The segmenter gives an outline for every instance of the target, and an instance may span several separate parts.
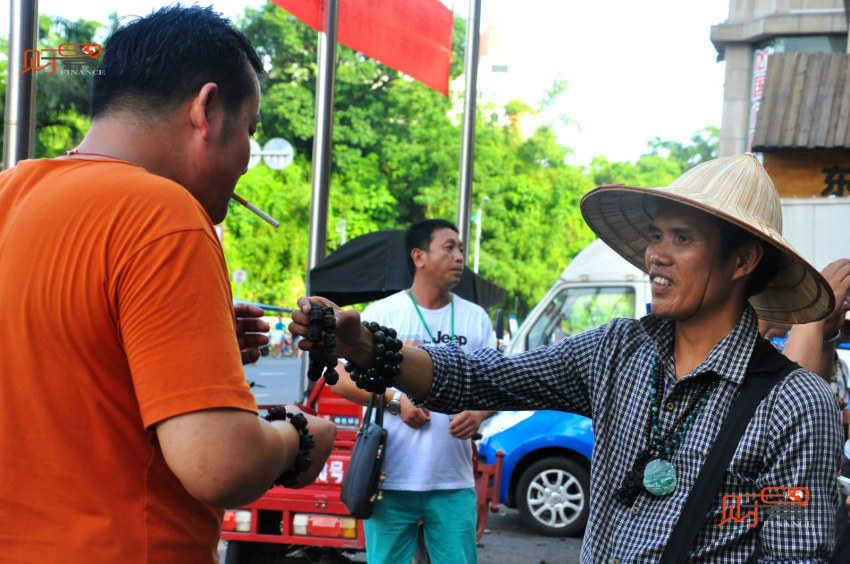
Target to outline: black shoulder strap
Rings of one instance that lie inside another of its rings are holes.
[[[383,398],[383,394],[376,394],[376,392],[372,392],[367,405],[367,408],[363,417],[363,424],[371,420],[371,413],[377,397],[377,406],[375,419],[375,423],[379,426],[383,426],[383,415],[384,411]]]
[[[728,412],[680,515],[659,562],[663,564],[686,563],[698,531],[704,522],[722,479],[744,432],[758,405],[767,395],[773,386],[798,366],[776,350],[768,341],[759,338],[751,356],[744,381]]]

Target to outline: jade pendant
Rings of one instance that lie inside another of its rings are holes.
[[[656,496],[664,496],[670,494],[676,489],[677,481],[676,470],[672,463],[662,459],[655,459],[648,463],[644,471],[643,484],[647,491]]]

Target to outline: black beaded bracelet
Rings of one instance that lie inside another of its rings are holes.
[[[403,344],[397,337],[397,332],[393,329],[382,326],[375,322],[362,321],[362,325],[369,329],[373,337],[373,359],[370,367],[364,369],[352,361],[346,362],[345,369],[358,388],[371,392],[382,394],[393,385],[395,379],[400,373],[399,365],[403,359],[401,351]]]
[[[332,386],[338,382],[338,375],[335,369],[338,362],[338,358],[335,353],[335,337],[333,333],[336,325],[336,321],[333,308],[329,306],[320,306],[316,304],[312,304],[310,313],[308,315],[309,324],[307,340],[317,347],[309,351],[308,379],[315,382],[319,380],[324,373],[326,383]]]
[[[287,412],[283,406],[277,406],[269,409],[265,419],[269,421],[289,420],[295,429],[300,432],[299,439],[299,452],[291,468],[285,471],[275,480],[274,485],[280,485],[286,487],[294,487],[297,481],[297,477],[311,466],[312,462],[308,452],[315,446],[314,436],[307,431],[307,418],[301,413],[296,414]]]

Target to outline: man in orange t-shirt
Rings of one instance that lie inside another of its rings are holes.
[[[0,176],[0,383],[0,558],[3,562],[128,563],[215,563],[223,508],[239,506],[259,498],[303,453],[301,434],[290,421],[267,422],[259,417],[241,365],[257,359],[256,347],[267,342],[259,307],[233,306],[226,266],[213,224],[223,221],[232,192],[249,159],[249,137],[257,127],[261,63],[245,38],[210,9],[166,7],[113,33],[92,87],[93,125],[79,148],[57,159],[23,161]],[[296,475],[296,488],[311,482],[321,469],[334,441],[334,425],[307,415],[307,430],[315,436],[310,468]]]

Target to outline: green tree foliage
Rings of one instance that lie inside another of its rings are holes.
[[[328,232],[329,252],[337,247],[339,241],[334,229],[345,217],[348,239],[386,227],[401,227],[424,215],[450,217],[455,213],[460,139],[459,129],[447,116],[450,109],[449,100],[397,72],[342,46],[338,46],[335,91]],[[308,173],[287,183],[285,189],[299,193],[305,221],[280,228],[280,232],[305,232],[311,186],[309,175],[313,146],[316,76],[316,33],[271,3],[258,10],[247,10],[239,24],[257,48],[267,66],[267,76],[262,79],[261,123],[257,138],[262,142],[272,137],[283,137],[292,143],[296,154],[294,164],[278,176],[287,176],[294,166]],[[279,265],[288,281],[302,278],[297,291],[303,291],[304,265],[306,261],[306,243],[298,248],[298,271],[289,271],[285,264]],[[226,237],[225,247],[228,258],[238,263],[248,263],[241,248],[234,248],[234,238]],[[290,234],[285,241],[276,236],[266,237],[266,256],[275,256],[274,246],[294,243]],[[246,198],[262,187],[253,186],[253,176],[247,175],[238,189]],[[247,291],[267,291],[272,281],[254,277],[258,285],[246,284]],[[455,74],[462,68],[461,54],[455,53],[453,65]],[[456,22],[455,36],[464,36],[463,23]],[[260,200],[274,200],[276,196],[259,195]],[[280,190],[281,186],[268,185],[270,190]]]
[[[669,161],[675,162],[683,172],[703,162],[716,158],[719,135],[719,127],[707,127],[691,135],[691,145],[672,141],[664,141],[657,137],[648,143],[650,150],[650,155],[664,157]]]
[[[425,216],[456,220],[461,134],[460,124],[450,117],[457,99],[448,99],[400,73],[343,46],[338,46],[335,92],[330,194],[327,237],[329,253],[339,245],[335,227],[345,217],[348,239],[382,228],[402,228]],[[477,121],[474,174],[474,200],[489,196],[483,229],[480,273],[511,291],[511,300],[523,314],[540,297],[564,265],[591,238],[578,213],[577,200],[592,184],[580,168],[563,165],[566,149],[558,145],[551,129],[546,127],[524,140],[517,134],[516,121],[507,120],[508,126],[480,116]],[[268,75],[262,82],[260,141],[279,135],[292,143],[296,152],[295,164],[281,173],[263,173],[267,178],[287,179],[285,191],[301,193],[301,197],[283,196],[293,205],[309,206],[309,175],[291,174],[292,167],[309,172],[313,141],[316,71],[316,33],[271,3],[257,11],[247,10],[239,23],[267,64]],[[297,281],[306,261],[306,240],[297,248],[293,233],[306,234],[306,208],[301,221],[286,228],[287,239],[268,234],[268,226],[234,208],[225,224],[225,248],[231,268],[244,267],[250,274],[244,289],[255,298],[284,297],[269,289]],[[239,193],[263,207],[284,223],[288,217],[274,215],[282,186],[270,182],[260,186],[251,172],[240,182]],[[455,79],[462,72],[465,22],[456,17],[451,75]],[[243,221],[258,225],[254,242],[242,245]],[[278,246],[291,245],[295,262],[280,263]],[[516,101],[505,108],[509,118],[532,110]],[[231,218],[239,218],[239,235],[232,236]],[[551,101],[563,87],[562,83],[554,84]],[[273,196],[262,193],[266,189],[278,191]]]
[[[67,69],[59,59],[53,74],[47,69],[32,72],[36,80],[36,110],[35,157],[52,157],[76,146],[82,139],[90,124],[89,113],[89,97],[92,77],[62,73]],[[42,14],[39,18],[38,47],[44,55],[46,49],[58,49],[60,45],[73,43],[78,44],[93,43],[96,35],[103,26],[95,21],[79,20],[75,22]],[[5,59],[0,62],[0,107],[5,115],[7,69],[8,63]],[[4,36],[0,41],[0,50],[8,54],[8,40]],[[2,143],[4,132],[0,132],[0,143]],[[48,61],[42,59],[42,64]]]
[[[276,171],[261,165],[250,169],[237,184],[237,192],[282,223],[277,231],[248,210],[232,201],[227,218],[223,224],[223,245],[227,262],[231,271],[242,267],[248,274],[248,279],[240,293],[240,297],[257,301],[291,307],[304,291],[304,274],[307,252],[310,197],[309,184],[310,163],[299,159],[284,170]]]
[[[76,146],[83,138],[90,125],[89,97],[92,77],[88,75],[70,74],[62,74],[67,69],[61,60],[57,63],[55,74],[49,74],[47,70],[36,71],[36,142],[35,153],[36,157],[52,157]],[[82,20],[74,21],[42,14],[39,18],[39,48],[44,49],[58,49],[61,44],[79,44],[94,43],[96,34],[103,26],[95,21]]]
[[[648,143],[648,152],[633,163],[596,158],[589,167],[569,166],[564,159],[571,150],[558,144],[553,127],[574,124],[567,116],[552,115],[555,101],[568,85],[558,76],[538,109],[516,100],[501,108],[479,108],[476,129],[472,206],[475,211],[485,195],[479,273],[510,291],[503,306],[523,317],[553,283],[571,258],[594,238],[579,214],[581,195],[599,184],[622,183],[664,186],[688,168],[716,155],[717,128],[695,132],[691,145],[654,139]],[[383,228],[403,228],[422,217],[440,217],[456,221],[462,126],[452,110],[460,106],[459,93],[448,99],[394,70],[340,45],[337,56],[327,233],[328,253],[341,244],[336,228],[345,218],[347,239]],[[278,172],[261,164],[247,171],[235,191],[281,222],[277,231],[234,202],[222,227],[224,252],[230,269],[245,268],[249,280],[239,289],[242,298],[291,307],[304,291],[308,245],[317,63],[317,33],[270,2],[258,10],[247,9],[237,23],[260,53],[268,74],[261,81],[261,118],[257,138],[261,145],[272,137],[283,137],[293,145],[295,155],[291,166]],[[39,76],[39,155],[55,155],[77,144],[88,126],[88,81],[76,76]],[[47,18],[41,21],[44,47],[64,42],[86,43],[104,30],[94,22],[69,22]],[[455,18],[450,78],[462,74],[465,43],[465,21]],[[520,123],[529,113],[547,122],[530,135],[520,133]],[[474,240],[468,242],[470,258],[475,255]]]
[[[473,187],[473,209],[486,194],[489,199],[484,208],[479,273],[510,291],[506,307],[522,316],[539,300],[572,257],[594,238],[582,219],[577,205],[582,195],[596,185],[615,181],[664,186],[681,173],[690,162],[716,147],[716,137],[705,136],[697,152],[689,146],[655,140],[649,144],[650,151],[635,163],[613,163],[600,157],[587,169],[563,164],[568,149],[558,144],[551,125],[541,127],[527,139],[519,134],[519,122],[525,113],[549,114],[558,96],[567,88],[566,80],[558,76],[536,111],[515,100],[502,109],[481,108],[477,119]],[[456,220],[461,134],[460,124],[450,117],[458,99],[448,99],[394,70],[340,45],[337,54],[328,223],[328,253],[340,244],[336,228],[345,217],[348,239],[382,228],[402,228],[424,216]],[[317,33],[271,3],[257,11],[247,9],[239,24],[266,61],[268,74],[262,82],[260,141],[279,136],[292,142],[296,155],[293,166],[275,173],[260,164],[241,180],[238,191],[282,222],[277,232],[237,205],[225,221],[224,249],[231,268],[246,268],[250,277],[241,293],[261,301],[290,304],[304,291],[315,101]],[[451,79],[463,72],[465,21],[455,18]],[[554,116],[553,124],[570,125],[574,122],[563,116]]]
[[[657,137],[648,143],[649,152],[643,155],[634,163],[628,162],[613,162],[601,157],[593,158],[589,170],[595,185],[623,183],[632,185],[660,187],[668,185],[684,172],[700,163],[716,158],[719,138],[719,129],[715,127],[707,127],[691,135],[691,145],[673,141],[664,141]]]

